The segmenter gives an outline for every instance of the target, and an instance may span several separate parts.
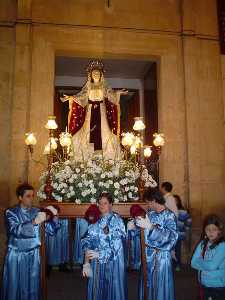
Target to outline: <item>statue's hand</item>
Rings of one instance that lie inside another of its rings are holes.
[[[128,94],[128,90],[124,89],[120,90],[117,92],[121,95],[127,95]]]
[[[73,96],[70,96],[63,94],[63,97],[60,97],[60,99],[63,103],[64,102],[68,101],[73,100]]]

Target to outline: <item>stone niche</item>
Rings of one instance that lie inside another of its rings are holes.
[[[34,132],[38,132],[39,138],[39,142],[35,149],[35,155],[37,159],[42,152],[43,145],[47,138],[47,133],[43,126],[45,123],[49,114],[53,113],[54,75],[54,64],[56,55],[87,57],[136,59],[155,60],[158,64],[158,78],[159,84],[158,91],[159,123],[160,128],[159,131],[164,132],[167,138],[167,145],[163,153],[160,167],[161,175],[161,180],[167,179],[174,182],[178,193],[184,196],[187,183],[185,181],[186,151],[185,108],[183,82],[181,43],[179,37],[175,35],[162,35],[144,32],[136,32],[131,30],[84,28],[66,28],[63,26],[34,26],[33,28],[31,97],[30,98],[29,111],[30,129]],[[37,186],[41,168],[30,161],[29,168],[29,179],[33,184]],[[174,115],[176,115],[177,122],[174,122]],[[173,74],[173,80],[171,80],[171,74]]]

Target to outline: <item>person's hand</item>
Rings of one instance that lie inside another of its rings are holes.
[[[34,220],[34,224],[38,224],[37,225],[42,223],[46,221],[47,219],[46,213],[44,212],[38,212],[38,213]]]
[[[140,227],[141,228],[148,229],[152,229],[153,225],[150,221],[147,215],[146,216],[145,218],[141,217],[138,217],[136,220],[136,225]]]
[[[93,275],[92,269],[91,268],[90,263],[87,263],[83,264],[83,266],[82,273],[83,277],[92,277]]]
[[[127,229],[130,230],[134,230],[136,227],[133,220],[129,220],[131,221],[128,221],[127,225]]]
[[[57,216],[58,214],[58,210],[52,206],[47,206],[46,209],[50,210],[54,216]]]
[[[92,250],[88,250],[86,254],[86,257],[91,260],[94,259],[100,258],[99,257],[99,252]]]
[[[121,95],[127,95],[128,94],[128,90],[124,89],[119,90],[117,92]]]
[[[171,252],[171,256],[173,260],[177,262],[177,259],[175,251],[176,250],[172,250]]]
[[[59,220],[58,216],[54,216],[53,221],[57,223]]]
[[[60,99],[63,103],[64,102],[68,101],[73,100],[73,96],[71,96],[63,94],[63,97],[60,97]]]

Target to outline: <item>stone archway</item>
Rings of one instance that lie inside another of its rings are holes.
[[[43,25],[33,25],[32,30],[29,34],[31,43],[30,45],[31,73],[30,82],[25,83],[30,87],[30,96],[24,106],[27,118],[27,128],[32,131],[38,133],[38,143],[35,147],[34,158],[39,158],[42,154],[44,144],[47,138],[47,133],[44,127],[47,118],[53,111],[54,81],[54,64],[56,55],[78,56],[105,58],[112,58],[117,57],[127,59],[135,59],[156,60],[158,64],[158,73],[159,85],[158,90],[159,130],[165,134],[167,143],[162,155],[160,166],[162,180],[166,179],[173,182],[177,192],[184,196],[188,183],[185,177],[185,169],[187,168],[186,155],[186,147],[185,112],[183,66],[181,41],[179,36],[175,35],[166,35],[148,32],[140,30],[112,29],[105,29],[89,28]],[[29,181],[37,187],[42,166],[29,161],[28,174]],[[22,151],[16,155],[15,160],[23,162],[25,155]],[[24,172],[24,167],[18,164],[17,169],[18,173]],[[13,143],[22,143],[17,140]],[[176,116],[176,122],[174,122],[174,116]],[[21,137],[25,132],[21,133]]]

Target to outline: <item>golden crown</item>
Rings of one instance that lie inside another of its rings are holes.
[[[101,61],[97,60],[94,60],[90,61],[90,62],[86,70],[87,70],[88,74],[89,73],[92,71],[97,69],[98,70],[104,73],[105,72],[104,68],[104,64]]]

